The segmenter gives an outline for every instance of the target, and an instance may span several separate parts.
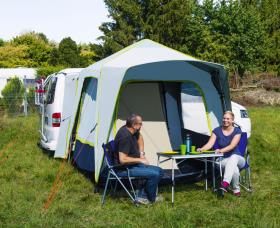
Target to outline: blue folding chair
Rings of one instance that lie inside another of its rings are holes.
[[[242,132],[239,144],[238,145],[239,150],[241,154],[241,156],[243,156],[245,160],[245,164],[243,168],[240,169],[240,186],[242,186],[246,191],[251,192],[252,192],[251,176],[250,163],[250,156],[249,152],[247,148],[248,142],[247,134],[246,132]],[[243,170],[245,171],[243,175]]]
[[[106,144],[102,145],[104,152],[105,163],[107,167],[108,171],[107,179],[106,182],[105,187],[102,198],[102,204],[104,204],[107,190],[109,182],[111,181],[115,181],[114,193],[115,191],[118,183],[121,183],[120,184],[133,202],[133,203],[137,204],[136,195],[132,182],[133,181],[131,180],[136,178],[130,176],[129,172],[129,168],[127,166],[119,164],[115,164],[115,156],[118,156],[115,146],[115,144],[114,139]],[[132,192],[131,194],[123,182],[124,179],[128,180]]]
[[[250,157],[249,152],[247,148],[248,142],[247,134],[246,132],[242,132],[238,147],[242,157],[243,156],[245,160],[245,165],[240,170],[240,186],[244,188],[246,191],[251,192],[252,192],[251,178],[250,161]],[[216,139],[215,145],[214,143],[213,149],[219,149],[219,147]],[[241,171],[245,170],[244,171],[244,172]]]

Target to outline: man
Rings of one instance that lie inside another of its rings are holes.
[[[149,163],[145,156],[144,149],[144,141],[142,135],[140,134],[140,130],[142,126],[142,117],[139,115],[133,114],[126,119],[126,125],[120,128],[116,135],[115,140],[116,146],[118,153],[116,157],[115,161],[125,165],[129,165],[130,176],[135,177],[142,177],[146,179],[144,188],[140,190],[140,195],[138,195],[138,200],[140,203],[144,203],[146,194],[148,202],[155,202],[158,184],[161,179],[163,175],[163,171],[160,167],[149,165]]]

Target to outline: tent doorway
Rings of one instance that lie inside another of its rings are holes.
[[[178,126],[169,126],[168,118],[170,117],[171,112],[167,111],[168,107],[171,103],[166,95],[167,84],[173,84],[175,83],[149,82],[142,82],[140,83],[130,83],[123,86],[120,93],[116,110],[116,120],[114,128],[114,135],[121,126],[125,125],[126,118],[133,113],[141,115],[143,118],[143,125],[141,131],[144,141],[146,156],[151,165],[157,165],[157,152],[170,151],[175,149],[179,149],[179,146],[182,142],[180,117],[181,119],[181,112],[179,117],[177,114]],[[177,127],[177,136],[179,133],[179,139],[177,145],[173,145],[172,140],[176,134],[173,127]],[[163,164],[161,167],[165,169],[171,169],[171,161]],[[178,112],[179,105],[175,106],[173,111]]]

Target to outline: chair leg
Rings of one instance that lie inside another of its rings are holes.
[[[251,180],[250,173],[250,168],[246,168],[248,169],[245,169],[245,173],[244,176],[241,176],[240,174],[240,186],[244,188],[247,192],[252,192]]]
[[[117,188],[118,182],[119,181],[115,180],[115,184],[113,194],[115,195],[116,190]]]
[[[251,178],[250,166],[247,171],[248,173],[248,188],[250,192],[252,191]]]
[[[102,206],[104,204],[105,200],[106,193],[107,191],[108,185],[110,178],[111,173],[109,170],[108,174],[105,186],[102,198]]]
[[[136,194],[133,186],[129,172],[129,169],[127,169],[128,175],[128,177],[130,184],[134,197],[135,200],[136,198]]]
[[[134,198],[133,197],[127,189],[119,177],[115,174],[113,174],[115,177],[119,182],[129,196],[134,203],[136,202],[136,199]]]

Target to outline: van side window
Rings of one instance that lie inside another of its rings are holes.
[[[49,82],[46,88],[47,92],[46,90],[46,98],[45,100],[46,104],[52,104],[54,100],[55,92],[57,81],[57,77],[52,77]]]

